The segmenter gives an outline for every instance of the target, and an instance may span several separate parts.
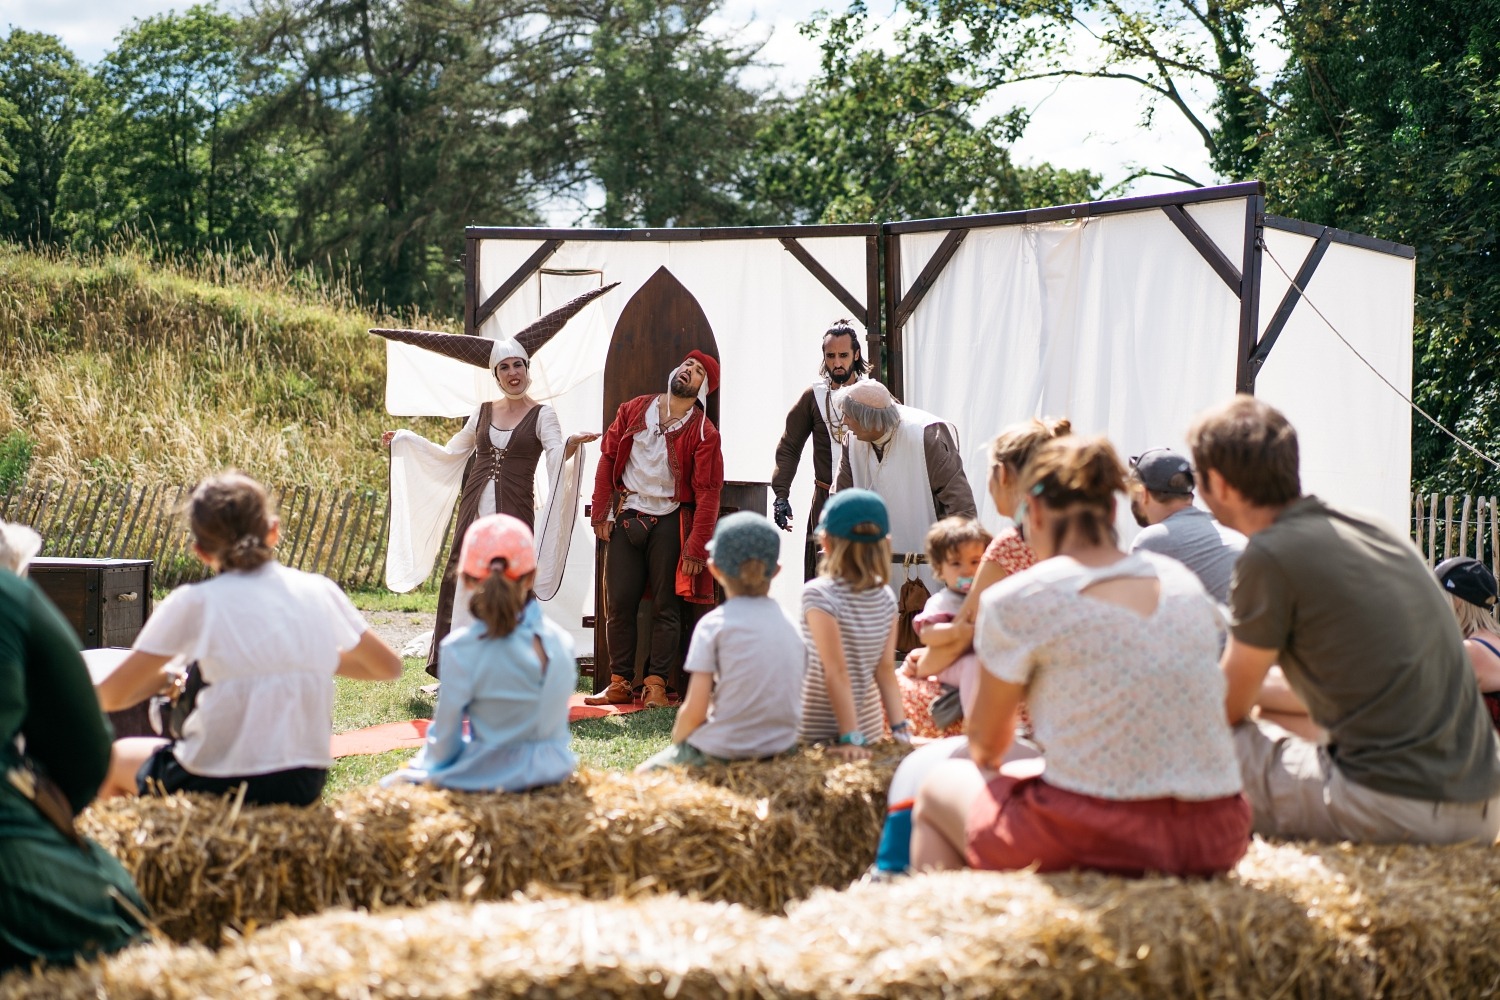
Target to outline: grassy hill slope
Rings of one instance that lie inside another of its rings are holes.
[[[379,320],[354,306],[349,294],[274,265],[221,257],[193,266],[164,266],[130,250],[84,257],[31,251],[0,243],[0,460],[0,476],[28,465],[31,474],[76,480],[123,479],[187,483],[218,469],[235,465],[269,482],[344,487],[384,485],[385,461],[377,436],[387,427],[406,426],[441,439],[452,422],[390,418],[383,410],[384,345],[364,331]]]

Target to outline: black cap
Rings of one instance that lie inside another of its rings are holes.
[[[1455,557],[1440,562],[1434,570],[1439,582],[1446,592],[1471,604],[1486,609],[1494,609],[1497,603],[1497,581],[1492,572],[1479,560],[1468,557]]]
[[[1130,459],[1130,468],[1134,477],[1152,492],[1166,494],[1191,495],[1194,481],[1191,465],[1184,457],[1166,448],[1154,448]],[[1179,474],[1186,475],[1186,487],[1172,485],[1172,479]]]

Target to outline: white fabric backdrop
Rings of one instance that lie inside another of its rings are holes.
[[[1107,434],[1124,458],[1159,445],[1185,451],[1184,434],[1194,415],[1233,393],[1239,309],[1237,299],[1159,208],[1071,222],[972,230],[904,329],[905,401],[955,423],[981,516],[993,530],[1001,523],[985,495],[987,441],[1000,427],[1035,415],[1068,416],[1078,432]],[[588,287],[618,279],[622,286],[589,306],[537,355],[534,394],[557,407],[565,432],[601,430],[602,376],[610,335],[625,303],[658,267],[667,266],[698,300],[715,332],[724,368],[720,407],[727,480],[769,482],[786,410],[815,375],[820,331],[848,311],[774,239],[685,242],[606,241],[567,241],[545,265],[546,271],[603,271],[579,275],[539,274],[525,283],[481,330],[489,336],[514,330]],[[1372,509],[1399,528],[1405,523],[1410,464],[1410,426],[1407,405],[1363,366],[1304,302],[1299,304],[1258,379],[1258,395],[1284,410],[1299,430],[1304,488],[1339,504]],[[1334,244],[1307,289],[1311,299],[1394,385],[1410,390],[1413,261]],[[392,414],[464,416],[496,390],[488,373],[393,342],[388,345],[387,407]],[[580,619],[593,611],[593,535],[580,517],[563,589],[547,610],[587,648],[593,638]],[[783,540],[783,565],[772,595],[795,614],[812,473],[809,447],[791,494],[798,524]],[[804,246],[857,297],[865,293],[864,237],[801,239]],[[1240,260],[1245,200],[1188,205],[1187,211],[1237,266]],[[482,242],[477,296],[482,300],[537,248],[538,240],[487,240]],[[902,287],[909,287],[945,235],[937,232],[902,236]],[[1267,229],[1267,245],[1293,274],[1313,240]],[[1269,322],[1287,282],[1267,259],[1262,266],[1261,324]],[[1122,508],[1119,527],[1127,540],[1138,530]],[[585,494],[592,488],[593,455],[584,471]]]
[[[957,423],[968,474],[984,519],[993,530],[1003,523],[985,494],[988,442],[1003,426],[1035,416],[1068,417],[1077,433],[1108,435],[1125,459],[1157,445],[1184,451],[1183,436],[1193,415],[1233,390],[1239,301],[1162,211],[1158,209],[1066,222],[972,230],[903,330],[906,401]],[[1232,260],[1238,260],[1245,200],[1188,206],[1188,212]],[[945,235],[941,233],[903,235],[901,254],[903,285],[909,287]],[[1119,519],[1123,537],[1131,538],[1137,529],[1123,508]]]
[[[629,299],[658,268],[665,265],[698,301],[715,333],[723,372],[719,402],[726,480],[769,483],[787,411],[814,377],[821,361],[820,332],[849,311],[774,238],[680,242],[580,240],[566,242],[491,318],[479,332],[491,336],[515,330],[587,288],[618,280],[622,285],[584,308],[551,342],[539,350],[533,364],[533,395],[556,407],[565,433],[602,430],[603,370],[614,325]],[[404,345],[388,345],[387,408],[392,414],[466,416],[495,388],[487,372]],[[545,608],[552,619],[573,633],[582,653],[592,649],[592,631],[581,627],[582,616],[593,614],[594,541],[587,520],[579,515],[562,590]],[[781,572],[771,593],[791,613],[798,611],[806,513],[811,501],[813,472],[810,441],[790,495],[797,523],[783,538]],[[799,238],[799,242],[849,291],[863,300],[866,286],[866,237]],[[482,301],[539,247],[540,240],[486,240],[481,242],[477,300]],[[592,491],[597,452],[591,444],[584,472],[584,503]],[[602,271],[602,275],[555,275],[547,271]]]
[[[909,322],[903,334],[907,402],[957,423],[971,483],[983,490],[987,475],[985,445],[1001,427],[1033,416],[1067,416],[1078,433],[1108,435],[1123,458],[1163,445],[1185,453],[1185,432],[1194,415],[1234,393],[1240,303],[1160,208],[1078,221],[972,230]],[[1304,488],[1336,503],[1372,509],[1400,528],[1408,500],[1410,457],[1409,416],[1405,402],[1376,379],[1303,302],[1299,304],[1258,378],[1257,394],[1285,411],[1299,431]],[[1334,244],[1307,289],[1320,308],[1395,385],[1410,391],[1413,261]],[[1237,267],[1242,256],[1244,198],[1187,206],[1186,210]],[[902,282],[908,288],[946,234],[938,232],[902,236]],[[1293,274],[1313,240],[1266,229],[1267,245]],[[1288,283],[1267,259],[1262,265],[1261,325],[1268,323]],[[1004,523],[977,491],[985,522],[994,528]],[[1126,540],[1138,530],[1122,506],[1119,525]]]
[[[1408,406],[1347,348],[1310,307],[1313,303],[1383,376],[1409,396],[1411,389],[1415,261],[1377,252],[1332,243],[1306,288],[1307,298],[1298,303],[1257,378],[1257,395],[1283,411],[1298,430],[1303,489],[1337,504],[1373,511],[1404,536],[1410,529],[1411,412]],[[1313,244],[1312,238],[1266,229],[1268,250],[1293,277]],[[1261,323],[1268,324],[1289,283],[1268,257],[1262,263]]]

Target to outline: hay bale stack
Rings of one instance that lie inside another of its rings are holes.
[[[1486,995],[1500,979],[1500,964],[1488,918],[1500,886],[1500,854],[1491,849],[1297,847],[1257,842],[1239,874],[1215,881],[1125,880],[1093,875],[947,873],[835,892],[823,890],[776,917],[734,905],[656,896],[600,901],[548,898],[360,914],[337,912],[283,922],[215,952],[197,946],[147,945],[86,967],[0,981],[0,999],[235,996],[253,1000],[300,997],[424,996],[927,997],[1441,997]]]
[[[81,825],[130,870],[162,931],[174,940],[217,944],[224,929],[241,930],[334,907],[418,906],[441,900],[494,900],[536,883],[594,899],[669,891],[776,912],[820,887],[846,885],[871,863],[884,813],[884,793],[901,752],[892,748],[868,763],[834,765],[817,750],[770,762],[640,776],[611,772],[585,772],[563,785],[522,795],[453,793],[423,788],[354,790],[312,809],[236,807],[230,800],[191,796],[109,802],[89,810]]]

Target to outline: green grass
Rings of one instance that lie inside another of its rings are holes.
[[[438,593],[436,587],[430,590],[423,588],[406,593],[395,593],[381,587],[348,591],[350,598],[362,612],[403,612],[432,614],[437,611]]]
[[[675,709],[652,709],[635,713],[584,720],[571,724],[573,750],[578,756],[582,765],[600,769],[628,770],[668,746],[676,713]]]
[[[420,687],[433,683],[432,679],[425,671],[425,659],[413,657],[404,659],[402,677],[391,683],[375,683],[335,677],[334,732],[339,733],[385,723],[431,718],[436,698],[420,691]]]
[[[329,774],[324,791],[325,798],[360,787],[375,784],[381,778],[405,765],[416,753],[416,749],[399,749],[380,754],[347,756],[336,760]]]

